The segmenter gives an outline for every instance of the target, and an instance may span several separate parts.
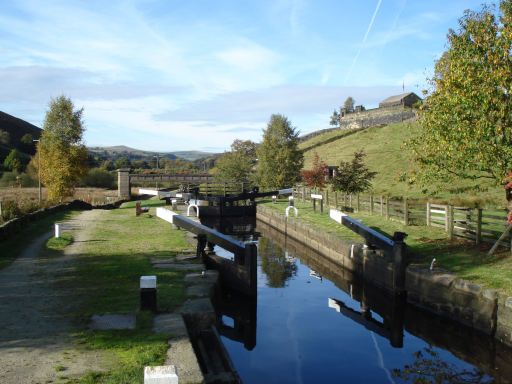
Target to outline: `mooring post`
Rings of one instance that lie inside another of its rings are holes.
[[[148,310],[156,312],[157,308],[157,297],[156,280],[157,280],[156,276],[140,276],[140,310]]]
[[[316,199],[312,199],[313,203],[313,209],[316,214]]]
[[[407,262],[406,257],[406,245],[404,242],[405,237],[407,237],[407,234],[402,232],[395,232],[393,238],[394,243],[392,252],[393,274],[393,291],[397,294],[402,294],[405,290],[405,275]]]
[[[197,237],[197,245],[196,256],[202,259],[205,253],[205,248],[207,244],[207,236],[204,234],[198,234]]]

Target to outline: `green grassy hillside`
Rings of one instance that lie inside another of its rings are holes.
[[[421,200],[431,199],[441,202],[448,202],[458,205],[473,205],[502,207],[506,205],[504,189],[482,181],[473,181],[459,180],[448,183],[433,183],[427,186],[422,186],[414,182],[409,182],[408,178],[403,176],[416,167],[411,151],[407,149],[402,149],[403,143],[419,133],[420,128],[418,124],[413,122],[396,124],[380,127],[373,127],[355,132],[335,131],[317,136],[310,140],[301,143],[299,147],[304,150],[305,162],[304,169],[311,169],[314,152],[318,153],[319,157],[329,165],[339,165],[340,160],[350,161],[355,151],[363,149],[367,155],[366,162],[370,169],[379,173],[373,181],[373,193],[377,195],[386,195],[390,197],[404,197]]]

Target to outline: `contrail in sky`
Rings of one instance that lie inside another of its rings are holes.
[[[367,30],[365,35],[361,43],[358,51],[347,74],[345,78],[345,84],[351,75],[353,69],[357,61],[362,49],[365,44],[370,31],[372,27],[377,14],[381,4],[382,0],[379,0]]]

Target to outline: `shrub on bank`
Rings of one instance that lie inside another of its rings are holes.
[[[115,182],[115,175],[107,170],[100,168],[94,168],[90,169],[87,175],[81,179],[81,184],[88,187],[94,187],[111,189],[115,187],[116,183]]]

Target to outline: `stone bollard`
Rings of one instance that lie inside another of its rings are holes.
[[[156,276],[140,276],[140,310],[148,310],[156,312],[157,308],[157,297],[156,280]]]
[[[276,203],[277,198],[274,194],[272,197],[272,203]]]
[[[177,199],[173,199],[171,200],[172,206],[172,210],[176,212],[177,210]]]
[[[60,238],[61,236],[61,229],[60,224],[56,223],[54,227],[55,227],[55,238]]]
[[[293,208],[294,204],[294,198],[293,196],[289,196],[289,206],[292,206]]]
[[[166,366],[156,366],[148,367],[150,366],[144,368],[144,384],[178,384],[178,376],[176,367],[173,365]]]

